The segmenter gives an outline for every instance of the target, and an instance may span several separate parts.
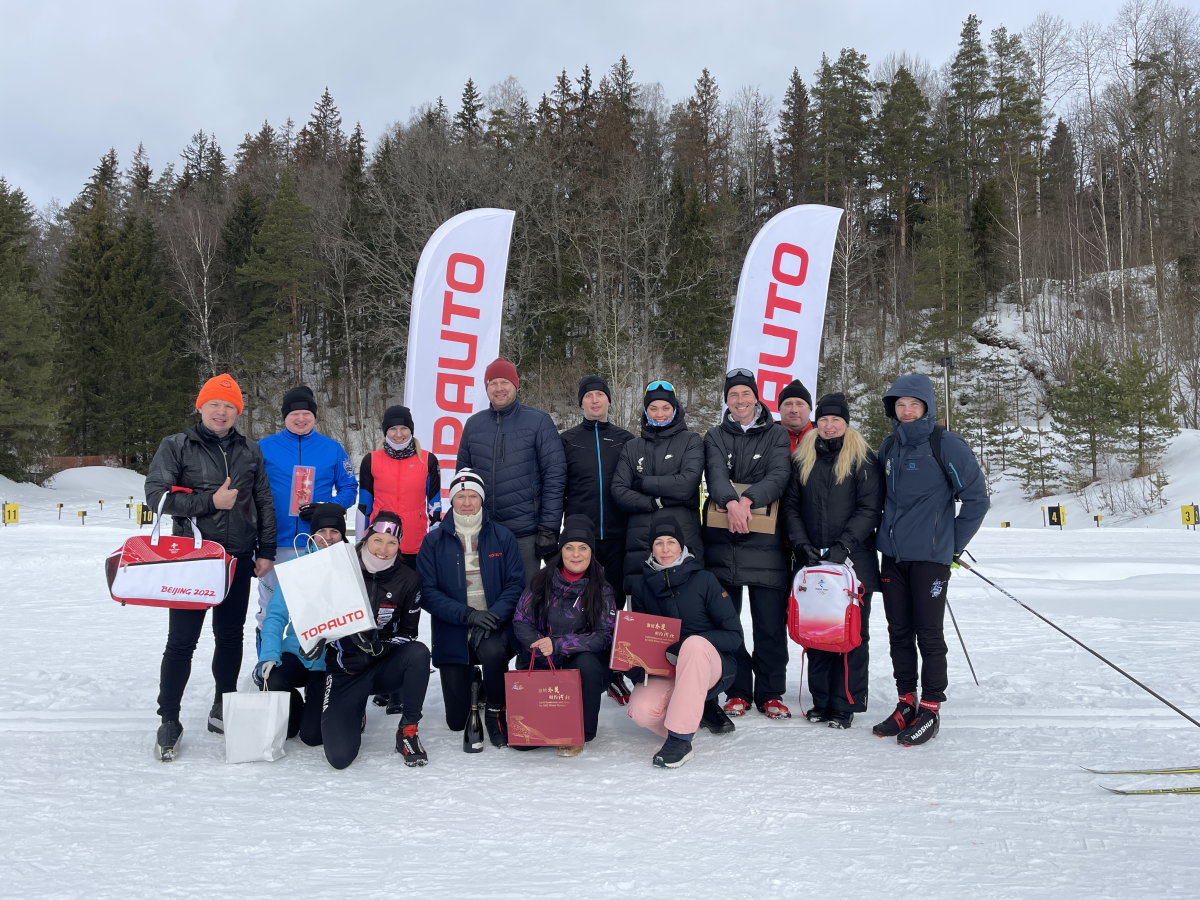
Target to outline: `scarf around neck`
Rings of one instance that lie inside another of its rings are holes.
[[[384,439],[384,451],[390,458],[397,459],[404,459],[412,457],[416,451],[413,438],[402,444],[396,444],[386,437]]]

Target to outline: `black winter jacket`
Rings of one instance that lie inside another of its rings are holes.
[[[566,485],[563,500],[563,516],[584,514],[592,520],[597,540],[602,540],[625,537],[627,513],[614,502],[611,490],[614,474],[623,446],[634,437],[631,433],[611,423],[586,421],[560,434],[566,461]]]
[[[842,448],[843,438],[828,440],[815,436],[816,460],[806,484],[801,484],[796,466],[782,508],[790,545],[797,550],[806,543],[821,549],[839,543],[846,548],[857,575],[868,594],[880,590],[878,556],[875,549],[875,534],[882,512],[884,489],[882,476],[874,453],[869,450],[866,459],[839,484],[835,480],[834,470]]]
[[[357,646],[352,638],[348,637],[331,643],[326,647],[326,668],[335,675],[341,674],[356,675],[366,671],[384,659],[396,645],[417,639],[422,600],[421,579],[411,568],[403,563],[398,554],[390,568],[375,574],[362,570],[368,596],[378,629],[378,640],[383,643],[383,652],[373,657]],[[363,551],[363,542],[354,547],[358,558]]]
[[[656,498],[675,516],[682,530],[685,544],[702,567],[704,563],[703,540],[700,527],[699,488],[704,468],[704,449],[702,436],[688,430],[682,408],[677,408],[676,419],[664,427],[649,426],[643,413],[641,436],[626,442],[617,465],[611,488],[615,502],[629,514],[626,536],[626,554],[624,566],[624,590],[632,594],[633,583],[641,577],[643,566],[651,551],[650,528],[652,516],[659,507]]]
[[[559,533],[562,517],[562,501],[566,476],[566,465],[560,438],[551,418],[544,412],[515,401],[500,412],[490,407],[471,416],[464,427],[456,462],[456,470],[469,466],[481,477],[485,488],[485,508],[493,521],[507,528],[517,537],[535,535],[539,528]]]
[[[773,420],[771,412],[760,402],[754,424],[746,431],[732,419],[728,410],[719,425],[709,430],[704,439],[706,459],[705,473],[709,497],[721,508],[739,499],[731,483],[750,484],[744,495],[750,498],[754,507],[765,507],[784,495],[791,477],[790,442],[787,430]],[[775,533],[736,534],[724,528],[706,527],[704,537],[707,568],[725,585],[754,585],[777,589],[788,589],[791,580],[790,563],[786,558],[781,539],[782,522]]]
[[[681,640],[696,635],[703,637],[718,651],[722,660],[722,677],[706,696],[713,699],[732,685],[737,669],[735,654],[742,645],[744,639],[739,617],[732,600],[711,572],[703,568],[695,557],[689,554],[677,567],[657,570],[647,563],[633,593],[633,611],[681,619]]]
[[[220,543],[229,554],[235,556],[255,555],[259,559],[274,560],[276,555],[276,522],[273,500],[263,455],[258,445],[234,430],[230,433],[227,450],[223,449],[220,439],[200,422],[184,431],[164,438],[151,462],[145,484],[147,505],[156,510],[163,493],[169,492],[163,512],[174,517],[172,534],[189,538],[193,532],[187,518],[196,517],[203,538]],[[212,497],[227,477],[238,492],[234,507],[229,510],[216,510]],[[190,491],[171,491],[172,487],[186,488]]]

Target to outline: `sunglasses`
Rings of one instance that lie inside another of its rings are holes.
[[[386,533],[398,538],[400,537],[400,524],[390,521],[377,521],[371,524],[369,531],[372,533]]]
[[[748,369],[744,368],[735,368],[727,372],[725,377],[730,378],[738,376],[754,378],[754,373]]]
[[[657,380],[650,383],[646,388],[647,392],[661,388],[674,393],[675,391],[674,385],[669,382],[661,380]]]

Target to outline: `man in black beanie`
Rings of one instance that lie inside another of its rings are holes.
[[[357,500],[358,486],[353,465],[341,444],[315,430],[318,407],[313,391],[307,385],[297,385],[284,394],[281,405],[284,429],[258,441],[264,459],[275,508],[278,547],[276,562],[281,563],[293,558],[307,544],[304,536],[315,530],[300,514],[301,508],[317,503],[334,502],[345,510],[351,508]],[[259,580],[259,608],[255,619],[261,625],[268,604],[277,584],[273,571]]]
[[[788,430],[790,441],[790,450],[793,454],[806,434],[812,429],[812,401],[811,394],[799,380],[794,380],[780,391],[777,404],[780,415],[780,423]]]

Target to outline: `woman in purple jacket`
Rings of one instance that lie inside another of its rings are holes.
[[[518,601],[513,621],[513,628],[520,651],[518,666],[527,668],[533,648],[537,648],[535,666],[546,668],[548,656],[556,668],[579,669],[583,703],[585,741],[595,738],[601,698],[607,687],[609,652],[615,625],[616,609],[613,592],[596,557],[594,527],[589,517],[582,515],[566,516],[559,541],[560,550],[535,577]],[[558,756],[577,756],[584,747],[580,745],[559,747]]]

